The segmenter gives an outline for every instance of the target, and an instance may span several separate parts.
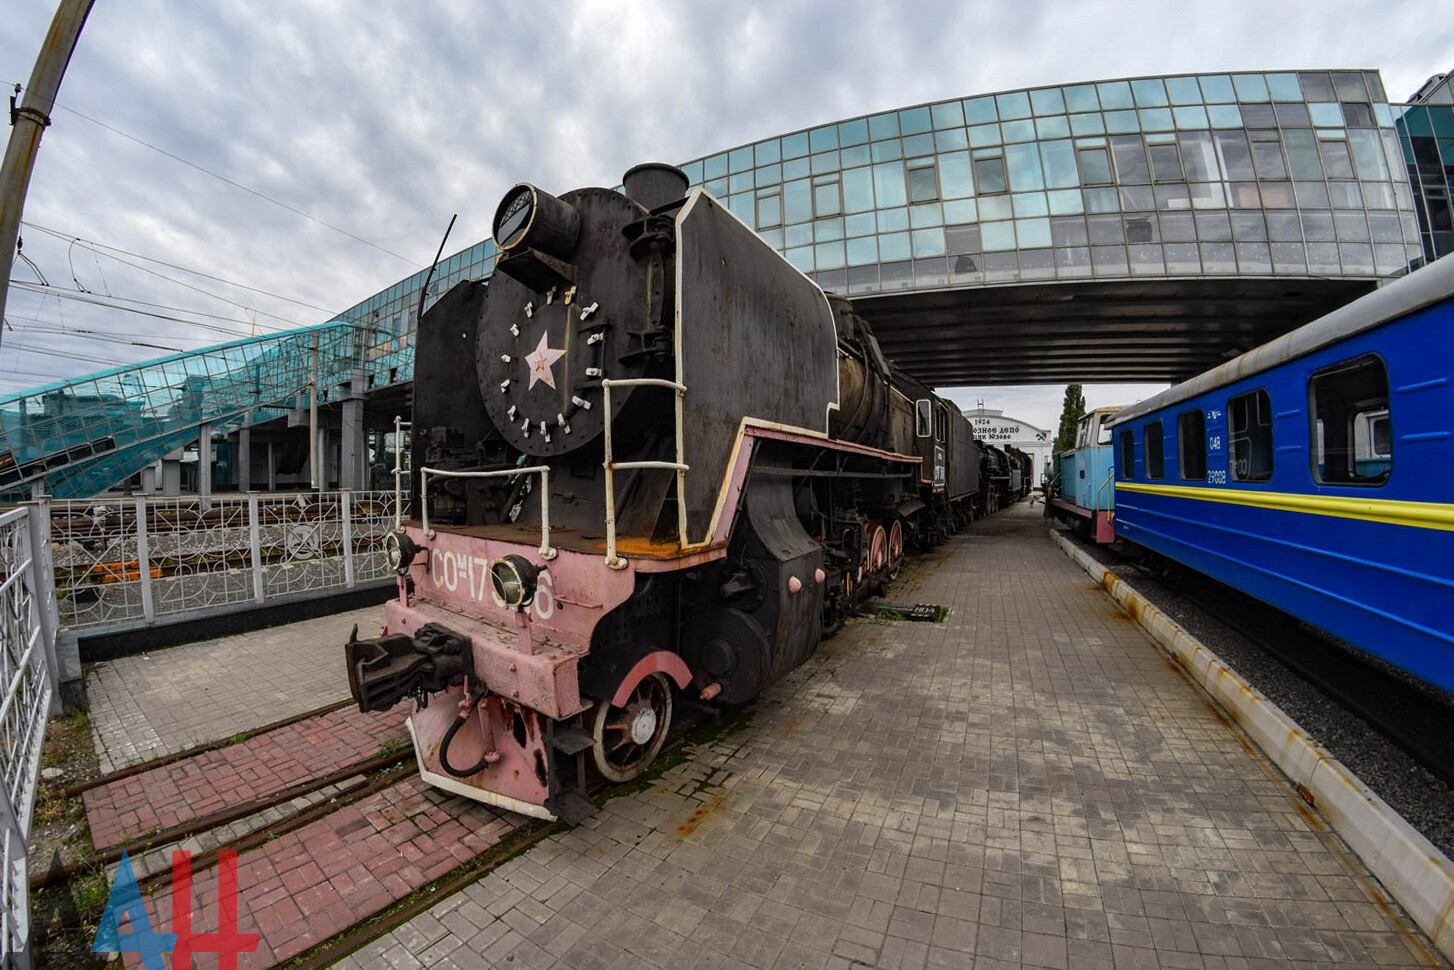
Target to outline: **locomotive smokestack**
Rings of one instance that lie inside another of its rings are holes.
[[[690,183],[685,173],[678,167],[662,163],[645,163],[629,169],[623,177],[623,186],[627,197],[651,211],[684,199]]]

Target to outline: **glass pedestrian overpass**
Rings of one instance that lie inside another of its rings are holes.
[[[195,441],[204,422],[215,431],[224,431],[284,415],[288,408],[307,405],[310,384],[316,380],[320,399],[333,388],[362,372],[370,389],[410,380],[413,370],[413,347],[400,340],[377,344],[376,330],[359,324],[336,320],[327,324],[232,342],[51,384],[0,399],[0,501],[18,501],[30,498],[35,483],[42,483],[46,494],[60,498],[85,498],[115,486],[157,460]]]

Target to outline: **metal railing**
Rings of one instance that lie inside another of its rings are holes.
[[[1100,505],[1102,492],[1109,486],[1112,486],[1111,497],[1114,493],[1113,487],[1114,473],[1114,466],[1107,470],[1106,476],[1103,482],[1098,486],[1095,494],[1093,511],[1110,510],[1109,500],[1104,508]]]
[[[3,840],[3,867],[0,873],[0,958],[5,966],[29,966],[29,878],[27,848],[47,717],[56,687],[55,635],[58,623],[49,587],[49,554],[43,508],[32,504],[0,513],[0,674],[5,690],[0,705],[0,776],[4,789],[0,804],[0,836]]]
[[[412,461],[412,449],[405,446],[406,431],[412,433],[412,422],[404,420],[397,414],[394,419],[394,465],[392,471],[394,483],[395,520],[394,527],[396,531],[402,528],[404,508],[406,504],[403,494],[403,481],[409,474],[408,463]]]
[[[342,491],[174,498],[142,495],[127,498],[47,502],[56,599],[61,622],[73,631],[129,630],[164,619],[180,619],[250,608],[267,602],[296,599],[393,579],[382,544],[400,513],[395,504],[403,500],[392,491]]]
[[[605,563],[612,569],[624,569],[628,562],[617,553],[616,511],[614,474],[616,470],[649,469],[671,470],[676,471],[678,534],[682,549],[688,545],[685,497],[685,473],[691,469],[684,461],[683,399],[686,389],[682,384],[661,378],[602,380],[604,424],[605,513],[606,545]],[[613,456],[613,439],[611,413],[611,391],[612,387],[658,387],[675,391],[675,462],[655,461],[615,462]],[[523,475],[539,475],[541,537],[539,549],[542,559],[554,559],[557,552],[550,543],[549,466],[543,465],[478,471],[451,471],[426,467],[420,469],[420,494],[427,497],[429,478],[513,478]],[[421,526],[427,538],[435,538],[435,531],[430,527],[428,501],[424,500],[421,512]]]
[[[653,469],[676,470],[678,532],[681,549],[685,550],[688,544],[685,493],[685,474],[690,468],[684,461],[684,402],[685,386],[676,382],[652,378],[618,380],[603,379],[604,452],[605,486],[606,565],[613,569],[624,569],[628,563],[616,553],[616,512],[614,482],[614,472],[618,469]],[[674,390],[675,448],[676,462],[650,461],[615,462],[613,456],[611,391],[612,387],[658,387]]]
[[[558,552],[550,545],[549,502],[549,467],[541,465],[484,471],[452,471],[423,467],[420,472],[421,478],[420,489],[421,495],[428,495],[427,484],[430,476],[441,478],[475,478],[512,477],[537,473],[541,479],[539,491],[541,510],[541,540],[539,550],[542,557],[547,560],[554,559]],[[424,533],[431,540],[436,535],[429,523],[428,504],[426,500],[423,504],[421,526]]]

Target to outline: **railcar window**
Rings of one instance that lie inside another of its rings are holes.
[[[1272,477],[1274,451],[1271,421],[1271,408],[1269,395],[1264,388],[1229,399],[1228,405],[1230,425],[1229,458],[1231,478],[1236,481],[1267,481]]]
[[[945,441],[947,437],[948,419],[948,408],[942,405],[937,410],[935,416],[935,423],[934,434],[935,440],[941,442]]]
[[[1181,413],[1178,417],[1178,439],[1177,446],[1179,471],[1181,479],[1192,481],[1205,481],[1207,468],[1207,448],[1205,420],[1205,412],[1199,408]]]
[[[1077,433],[1074,447],[1078,449],[1089,446],[1090,428],[1095,415],[1085,415],[1079,420],[1077,428]]]
[[[1143,432],[1146,467],[1146,476],[1151,479],[1161,479],[1164,474],[1164,447],[1162,422],[1160,420],[1146,424]]]
[[[916,403],[916,436],[922,438],[930,437],[932,429],[931,402],[927,399],[918,399]]]
[[[1109,445],[1112,441],[1112,432],[1109,426],[1103,423],[1098,427],[1096,445]]]
[[[1133,431],[1128,428],[1122,430],[1120,434],[1120,472],[1123,480],[1134,480],[1134,438]]]
[[[1324,368],[1311,374],[1308,386],[1313,443],[1312,471],[1316,480],[1324,484],[1373,485],[1384,483],[1391,474],[1394,457],[1386,366],[1377,355],[1366,355]]]

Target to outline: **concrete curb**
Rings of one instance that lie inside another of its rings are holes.
[[[1355,852],[1446,958],[1454,960],[1454,864],[1269,700],[1255,691],[1219,658],[1116,575],[1052,529],[1051,535],[1061,548],[1131,614],[1156,643],[1171,655],[1231,716]]]

